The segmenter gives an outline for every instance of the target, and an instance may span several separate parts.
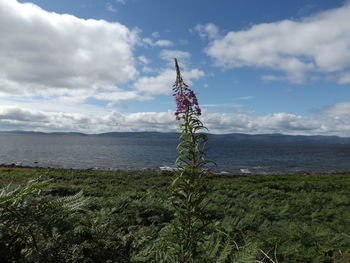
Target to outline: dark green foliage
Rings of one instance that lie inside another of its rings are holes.
[[[176,163],[178,168],[175,173],[175,178],[170,187],[171,193],[171,199],[175,212],[175,218],[168,230],[166,241],[170,242],[166,250],[169,255],[173,255],[177,262],[181,263],[198,262],[204,262],[197,260],[202,259],[203,251],[203,243],[210,227],[210,223],[205,216],[205,207],[207,203],[206,197],[208,193],[205,181],[205,177],[207,173],[204,168],[207,161],[205,158],[205,152],[202,150],[207,139],[205,135],[196,133],[198,130],[203,129],[203,125],[194,114],[188,114],[183,117],[186,119],[184,124],[181,124],[181,131],[180,142],[177,148],[179,153]]]
[[[221,221],[224,235],[220,237],[219,233],[210,237],[207,244],[215,244],[214,239],[221,239],[221,249],[226,241],[230,242],[232,251],[237,253],[235,241],[239,247],[258,247],[275,260],[275,249],[278,262],[295,262],[346,263],[350,262],[350,175],[345,174],[341,175],[212,175],[207,178],[207,183],[210,190],[208,197],[211,201],[207,208],[207,215],[213,223]],[[111,171],[24,169],[0,169],[0,185],[5,186],[12,182],[13,189],[29,180],[40,176],[44,180],[51,180],[48,188],[43,188],[40,195],[33,193],[26,196],[33,205],[27,215],[34,214],[38,211],[35,204],[49,202],[58,198],[75,194],[82,190],[87,199],[83,207],[69,212],[67,217],[60,216],[56,224],[67,231],[57,231],[64,240],[55,243],[55,251],[70,251],[75,257],[65,262],[108,262],[107,257],[115,262],[149,262],[142,253],[158,236],[161,230],[173,220],[173,211],[167,199],[169,185],[172,179],[171,174]],[[12,251],[4,250],[4,245],[12,240],[8,234],[8,228],[1,227],[0,242],[2,262],[31,262],[26,259],[5,261],[4,256],[18,259],[19,246],[11,246]],[[52,216],[47,215],[32,226],[51,237],[57,232],[51,231],[44,227]],[[28,227],[33,220],[29,217],[26,221],[23,217],[23,228]],[[49,252],[51,243],[40,242],[48,246],[43,251]],[[248,237],[258,243],[247,242]],[[18,222],[11,215],[12,223]],[[83,234],[71,234],[79,232],[82,228]],[[220,253],[210,252],[218,257]],[[272,262],[266,258],[263,262]],[[3,214],[0,223],[3,224]],[[225,235],[229,233],[229,240]],[[260,259],[265,257],[261,254]]]
[[[29,181],[25,186],[13,189],[10,185],[0,190],[0,248],[1,262],[108,262],[129,262],[129,246],[130,240],[127,240],[127,236],[123,236],[110,229],[109,215],[105,215],[103,210],[96,212],[87,211],[83,208],[86,202],[81,191],[71,196],[58,198],[51,200],[46,196],[39,195],[43,188],[48,182]]]

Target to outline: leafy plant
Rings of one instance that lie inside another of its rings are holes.
[[[159,258],[161,254],[167,256],[169,242],[165,242],[168,230],[174,218],[174,209],[169,199],[169,185],[174,177],[169,174],[150,172],[75,170],[0,168],[1,197],[5,197],[29,179],[40,177],[44,180],[50,180],[41,188],[25,196],[18,204],[22,214],[20,230],[30,225],[36,234],[44,234],[50,238],[38,243],[42,253],[42,262],[156,262],[170,262],[169,255],[164,261]],[[216,262],[221,253],[229,255],[225,262],[240,262],[233,258],[240,255],[240,251],[254,255],[256,246],[261,253],[256,262],[272,263],[268,256],[275,262],[332,263],[350,263],[350,174],[292,175],[227,175],[210,174],[204,181],[209,187],[207,198],[208,204],[205,209],[205,215],[212,227],[207,227],[208,234],[203,243],[203,262]],[[26,247],[23,242],[14,243],[13,236],[8,235],[10,229],[14,230],[18,225],[19,219],[3,210],[4,202],[0,206],[0,262],[39,262],[24,256],[31,250],[20,249]],[[74,195],[82,190],[89,200],[84,199],[84,205],[75,211],[63,212],[52,209],[44,213],[41,212],[47,202],[53,202],[68,195]],[[28,234],[18,231],[19,242]],[[18,193],[26,186],[21,186],[15,193],[19,196],[24,193]],[[226,246],[230,248],[227,253],[223,253]],[[12,244],[11,249],[4,244]],[[38,213],[35,219],[32,215]],[[46,224],[51,227],[44,228]],[[157,252],[159,259],[155,258]]]
[[[153,245],[149,251],[155,255],[152,262],[174,262],[178,263],[211,262],[254,262],[256,254],[256,244],[250,244],[249,246],[239,247],[232,239],[229,234],[219,229],[219,223],[215,223],[208,215],[206,208],[209,202],[208,195],[207,178],[210,174],[210,170],[207,167],[212,161],[206,159],[206,151],[205,147],[208,140],[207,136],[200,132],[206,128],[199,118],[201,112],[196,95],[183,80],[177,60],[175,58],[175,64],[177,76],[176,81],[173,87],[177,108],[175,113],[176,119],[181,121],[180,128],[180,142],[177,148],[179,155],[176,161],[176,165],[175,178],[170,186],[171,194],[170,199],[175,212],[175,217],[171,224],[163,231],[160,239]]]
[[[70,196],[53,199],[41,194],[44,187],[48,186],[49,181],[31,180],[24,186],[14,188],[9,185],[0,190],[0,248],[1,262],[43,262],[47,263],[74,262],[116,262],[129,262],[130,256],[130,244],[131,240],[117,232],[112,230],[108,216],[103,215],[103,209],[97,213],[85,210],[86,200],[80,192]]]
[[[175,63],[177,75],[176,81],[173,88],[175,98],[177,105],[176,118],[183,121],[180,125],[181,134],[180,137],[180,142],[177,148],[179,155],[176,161],[176,167],[175,178],[171,186],[171,198],[172,204],[175,210],[175,219],[168,232],[168,237],[171,242],[171,254],[174,254],[177,262],[182,263],[192,262],[202,254],[202,243],[206,234],[209,222],[205,219],[205,200],[207,193],[206,184],[203,182],[208,172],[204,167],[210,162],[205,159],[205,144],[207,141],[207,136],[198,132],[205,128],[199,117],[201,113],[196,95],[185,83],[181,75],[177,60],[175,58]]]

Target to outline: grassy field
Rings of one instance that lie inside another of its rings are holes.
[[[222,222],[222,227],[239,243],[251,240],[259,243],[259,248],[281,262],[350,262],[350,174],[304,175],[213,175],[208,178],[208,184],[210,188],[210,201],[207,207],[207,212],[212,221]],[[71,195],[82,190],[87,200],[86,208],[103,224],[108,222],[117,234],[130,238],[129,247],[136,253],[156,236],[160,229],[167,225],[174,217],[168,199],[168,187],[173,178],[171,174],[117,171],[63,170],[16,168],[1,167],[0,172],[0,185],[5,186],[11,182],[13,185],[22,184],[33,178],[50,179],[50,184],[45,188],[44,195],[49,198]]]

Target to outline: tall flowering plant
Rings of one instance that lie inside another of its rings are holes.
[[[230,263],[237,262],[248,263],[257,262],[255,259],[256,252],[255,243],[244,247],[238,247],[236,243],[225,230],[221,228],[218,222],[213,223],[208,220],[205,212],[205,208],[208,202],[208,192],[206,179],[209,172],[207,165],[213,162],[206,159],[205,147],[207,140],[207,136],[199,131],[206,129],[200,119],[201,112],[196,95],[183,80],[177,60],[175,58],[176,76],[176,81],[173,88],[176,105],[175,117],[180,123],[180,141],[177,147],[179,155],[176,161],[175,177],[170,187],[171,192],[170,199],[175,212],[175,217],[172,223],[161,232],[159,238],[149,247],[142,254],[142,262],[167,263]]]
[[[177,60],[175,58],[175,64],[177,76],[175,84],[173,86],[174,95],[177,107],[175,114],[176,119],[180,122],[180,142],[177,147],[179,155],[176,161],[176,167],[175,178],[171,186],[172,193],[171,198],[172,204],[175,210],[175,219],[170,232],[171,239],[173,240],[171,248],[177,262],[184,263],[195,262],[195,260],[201,257],[203,247],[201,243],[204,242],[205,229],[208,224],[204,214],[205,202],[207,192],[206,185],[203,181],[208,172],[205,168],[210,161],[206,160],[205,155],[205,145],[207,141],[207,136],[198,131],[206,129],[199,118],[201,112],[196,95],[183,80]]]

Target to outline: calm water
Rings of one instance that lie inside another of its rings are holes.
[[[173,166],[177,154],[175,148],[178,142],[176,136],[136,136],[112,137],[84,136],[38,135],[0,135],[0,164],[10,164],[14,163],[18,165],[60,168],[78,168],[140,170],[145,170],[149,169],[156,170],[163,166]],[[210,138],[208,158],[217,162],[216,172],[250,173],[288,173],[309,172],[313,173],[322,172],[350,172],[350,144],[319,144],[271,143],[235,142],[222,137]]]

